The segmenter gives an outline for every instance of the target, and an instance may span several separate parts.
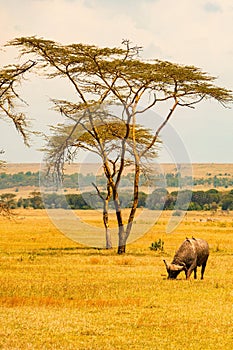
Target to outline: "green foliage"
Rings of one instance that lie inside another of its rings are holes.
[[[0,173],[0,189],[5,189],[15,187],[17,188],[23,186],[32,186],[37,187],[39,183],[39,172],[31,172],[29,171],[25,173],[21,172],[14,174],[10,174],[3,172]],[[96,182],[98,186],[105,186],[106,182],[106,178],[103,174],[97,176],[92,173],[84,175],[80,173],[74,173],[72,174],[64,174],[63,183],[63,188],[83,188],[91,186],[91,184]],[[181,177],[178,181],[178,176],[172,173],[168,173],[166,176],[166,187],[173,187],[188,186],[192,185],[192,178],[187,176]],[[220,198],[220,193],[214,188],[204,192],[209,203],[215,202],[219,204]],[[149,179],[150,183],[156,184],[157,188],[164,184],[164,174],[158,174],[156,175],[150,175]],[[133,183],[133,173],[129,173],[122,176],[121,187],[130,187]],[[220,178],[219,181],[218,187],[233,187],[233,177],[227,176],[229,177]],[[139,183],[140,186],[146,186],[148,183],[148,178],[141,173]],[[214,181],[214,177],[201,180],[202,185],[213,185]],[[200,184],[198,179],[193,178],[194,186]]]
[[[17,205],[17,203],[15,199],[16,197],[16,195],[11,193],[5,193],[0,195],[0,201],[1,205],[9,208],[10,209],[15,209]]]
[[[15,194],[7,193],[0,195],[1,201],[10,203],[11,208],[20,207],[32,207],[35,209],[39,209],[43,208],[44,204],[49,208],[80,209],[102,208],[103,204],[102,201],[95,191],[89,192],[83,190],[81,194],[67,194],[64,196],[56,193],[46,194],[41,198],[40,192],[36,191],[30,193],[30,198],[19,198],[17,202]],[[174,191],[170,193],[165,188],[159,188],[149,195],[139,190],[139,199],[138,206],[154,210],[172,210],[176,207],[176,210],[173,215],[178,215],[187,204],[187,202],[190,197],[190,191]],[[205,191],[193,191],[191,195],[191,200],[188,206],[188,211],[197,210],[211,210],[215,211],[220,207],[224,210],[233,210],[233,190],[227,192],[220,192],[215,189],[211,190]],[[132,192],[129,186],[130,185],[129,174],[124,178],[126,182],[124,188],[124,182],[119,192],[120,196],[120,203],[123,208],[127,208],[131,206],[132,202]],[[78,183],[78,174],[74,175],[66,176],[65,184],[70,187],[77,188],[81,181],[83,189],[91,185],[90,181],[94,180],[94,175],[90,174],[86,177],[82,175]],[[21,174],[15,177],[23,183],[25,182]],[[114,205],[111,199],[108,206],[113,209]],[[101,182],[105,177],[100,176],[98,182],[99,186]],[[178,194],[179,194],[179,204],[176,203]],[[32,174],[32,180],[35,180],[34,174]],[[9,178],[3,176],[3,180]],[[102,194],[106,195],[103,190]],[[77,182],[71,180],[76,179]],[[20,189],[18,189],[18,193],[20,193]]]
[[[222,201],[222,210],[233,210],[233,194],[230,194],[223,196]]]
[[[181,214],[183,214],[181,210],[175,210],[172,215],[173,216],[178,217],[183,215]]]
[[[84,189],[93,185],[91,184],[96,182],[98,186],[103,189],[103,194],[105,189],[106,181],[104,175],[98,175],[97,177],[91,173],[86,175],[76,173],[69,175],[65,175],[63,183],[64,191],[68,188],[81,189],[84,194],[83,198],[88,197],[88,203],[84,203],[81,195],[67,195],[65,199],[56,194],[45,195],[47,206],[57,208],[69,208],[69,206],[76,209],[87,208],[102,208],[102,202],[95,192],[89,193]],[[187,203],[190,197],[190,191],[179,191],[179,206],[176,205],[178,191],[174,191],[170,193],[164,188],[158,188],[150,195],[139,191],[139,207],[146,207],[150,209],[163,210],[173,210],[175,206],[177,210],[181,210]],[[227,193],[219,191],[215,189],[211,189],[206,191],[193,191],[191,197],[191,201],[187,210],[217,210],[219,206],[224,210],[232,210],[232,199],[233,189]],[[15,174],[0,173],[0,189],[16,188],[15,192],[20,193],[21,187],[26,186],[38,187],[39,181],[39,172],[20,172]],[[120,198],[122,207],[129,207],[132,203],[132,192],[133,174],[129,173],[123,176],[120,189]],[[38,191],[30,194],[30,198],[19,199],[17,205],[20,207],[44,208]],[[144,185],[146,180],[141,174],[140,185]],[[167,178],[175,179],[171,173]],[[110,201],[110,207],[114,206]]]
[[[21,186],[32,186],[36,187],[39,186],[39,172],[33,173],[34,172],[29,172],[25,173],[21,172],[14,174],[8,174],[4,172],[0,173],[0,189],[5,189],[14,187],[18,188]]]
[[[164,242],[161,238],[151,244],[150,249],[151,250],[155,251],[159,251],[163,252],[164,250]]]
[[[65,195],[65,196],[67,203],[67,207],[71,209],[88,209],[97,208],[98,206],[95,201],[97,196],[95,194],[95,198],[91,204],[90,201],[91,197],[89,193],[85,193],[84,195],[78,194],[69,194]],[[85,195],[88,200],[86,202],[85,199]],[[91,206],[91,205],[95,205],[96,206]],[[99,207],[100,209],[100,206]]]
[[[147,203],[148,208],[154,210],[154,209],[158,210],[162,210],[164,208],[168,192],[166,189],[162,188],[159,188],[155,190],[154,189],[153,193],[148,196]]]
[[[43,201],[41,196],[40,192],[39,192],[33,191],[35,192],[30,193],[30,206],[35,209],[43,209],[44,207]]]

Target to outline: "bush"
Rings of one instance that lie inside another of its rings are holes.
[[[172,215],[173,216],[182,216],[182,211],[181,210],[177,210],[173,212]]]
[[[228,194],[228,195],[223,196],[222,201],[222,210],[233,210],[233,196],[232,194]]]
[[[159,240],[152,243],[150,247],[150,250],[159,251],[157,250],[163,251],[164,249],[164,241],[162,241],[161,237]]]

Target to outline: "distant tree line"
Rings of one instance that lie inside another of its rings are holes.
[[[150,182],[157,187],[163,187],[166,183],[166,187],[182,187],[194,185],[195,186],[202,185],[206,185],[213,188],[220,187],[228,188],[233,187],[233,176],[227,173],[216,175],[211,177],[211,174],[207,174],[208,177],[204,178],[193,178],[189,176],[182,177],[180,173],[159,174],[150,176]],[[0,173],[0,189],[15,188],[27,186],[39,187],[39,172],[34,172],[28,171],[26,172],[21,172],[14,174],[8,174],[4,172]],[[105,186],[106,180],[104,175],[98,175],[96,176],[92,173],[85,175],[77,173],[68,175],[64,175],[64,179],[63,184],[64,188],[73,188],[77,189],[91,186],[93,182],[97,183],[99,187]],[[133,182],[132,174],[130,173],[122,177],[121,187],[131,187]],[[144,175],[140,175],[140,186],[148,186],[148,179]]]
[[[188,207],[188,210],[209,210],[216,211],[217,209],[228,210],[233,210],[233,190],[225,192],[221,192],[215,189],[211,189],[207,191],[192,191],[186,190],[169,192],[163,188],[158,188],[150,194],[139,192],[139,206],[153,210],[174,210],[172,209],[182,210]],[[62,195],[55,193],[49,193],[41,196],[40,192],[35,191],[30,193],[30,197],[16,199],[16,195],[11,193],[5,193],[0,196],[0,202],[12,209],[19,208],[26,208],[43,209],[44,207],[49,208],[78,209],[101,209],[103,204],[97,193],[93,191],[80,194],[68,194]],[[125,191],[121,195],[121,204],[122,208],[126,208],[130,207],[132,199],[132,193]],[[178,204],[176,203],[178,194],[179,196]],[[110,202],[110,208],[115,206]]]
[[[39,183],[39,172],[34,173],[30,171],[26,172],[21,172],[13,174],[8,174],[4,172],[0,173],[0,189],[5,189],[15,187],[33,186],[38,187]]]

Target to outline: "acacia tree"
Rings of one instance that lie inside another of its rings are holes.
[[[76,94],[75,108],[80,111],[89,110],[92,106],[116,102],[122,105],[122,117],[126,126],[125,134],[121,142],[121,148],[119,154],[119,169],[114,179],[109,168],[109,163],[102,146],[101,138],[99,138],[99,146],[102,152],[103,168],[112,190],[119,230],[119,236],[118,253],[125,253],[126,243],[131,230],[138,203],[138,187],[140,171],[140,160],[154,145],[158,138],[161,131],[169,121],[178,107],[192,107],[203,100],[212,98],[224,105],[232,101],[232,92],[224,88],[215,85],[215,78],[207,74],[197,67],[177,64],[166,61],[156,60],[147,61],[139,57],[140,48],[131,46],[128,40],[123,40],[124,48],[101,48],[91,45],[76,44],[62,45],[53,41],[32,37],[13,39],[9,44],[20,48],[22,54],[32,54],[40,59],[40,66],[47,69],[47,78],[66,78],[74,87]],[[125,165],[125,157],[130,131],[132,129],[132,145],[134,164],[134,196],[132,208],[126,226],[123,223],[118,192],[118,188],[120,183]],[[137,115],[144,113],[151,108],[155,107],[164,102],[168,109],[163,121],[156,130],[149,144],[141,151],[137,151],[135,133]],[[57,101],[58,106],[60,103],[62,113],[64,105],[69,105],[69,101]],[[145,108],[138,106],[141,100]]]
[[[24,77],[24,74],[30,70],[36,63],[36,62],[30,60],[20,65],[11,65],[5,66],[0,69],[0,119],[4,119],[12,121],[15,127],[23,139],[25,144],[28,145],[29,139],[28,122],[24,113],[17,111],[17,101],[25,103],[21,98],[16,90],[18,86]],[[9,216],[11,213],[9,203],[2,200],[0,200],[0,215],[4,215]],[[0,160],[0,168],[4,166],[4,162]],[[0,154],[4,153],[3,150],[0,150]]]
[[[113,195],[111,181],[118,174],[120,165],[119,156],[119,152],[121,149],[121,144],[126,131],[126,126],[122,119],[111,114],[107,109],[97,108],[88,109],[88,113],[77,112],[73,109],[68,111],[67,106],[63,111],[68,118],[72,122],[67,125],[63,124],[52,128],[53,134],[48,140],[45,150],[46,151],[47,175],[54,175],[54,169],[56,175],[55,180],[60,186],[60,174],[63,175],[63,167],[65,162],[73,161],[78,151],[82,149],[98,155],[101,160],[105,157],[109,171],[106,175],[106,183],[104,189],[100,188],[97,183],[92,183],[97,193],[103,204],[103,221],[105,229],[106,247],[108,249],[112,248],[111,233],[109,227],[109,213],[108,215],[109,202]],[[138,152],[148,146],[152,139],[153,135],[150,129],[146,129],[139,125],[135,126],[135,134],[136,146]],[[125,167],[129,166],[133,164],[132,156],[133,156],[132,142],[133,138],[132,128],[131,128],[127,144],[127,152],[125,156]],[[156,148],[154,145],[150,150],[144,160],[148,161],[157,156]],[[144,166],[144,174],[147,175],[147,172]],[[59,109],[62,107],[59,104]]]

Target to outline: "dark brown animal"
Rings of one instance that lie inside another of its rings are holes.
[[[202,265],[201,272],[201,279],[203,279],[205,269],[206,265],[209,255],[209,247],[207,241],[200,239],[193,238],[189,239],[188,237],[181,245],[177,252],[176,252],[174,257],[172,263],[167,263],[165,259],[164,261],[168,274],[168,279],[175,279],[181,271],[185,271],[186,279],[189,279],[193,270],[194,272],[194,279],[198,278],[197,277],[197,267]]]

